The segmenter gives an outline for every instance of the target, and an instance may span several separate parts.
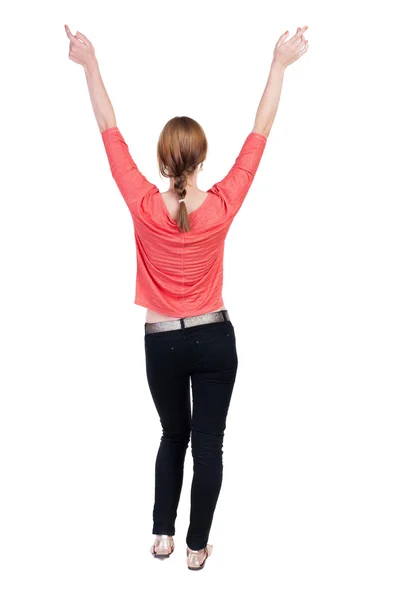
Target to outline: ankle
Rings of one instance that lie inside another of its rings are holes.
[[[188,546],[187,545],[187,549],[189,552],[198,554],[202,552],[205,552],[206,548],[207,547],[204,547],[200,549],[195,549],[197,550],[192,549]]]

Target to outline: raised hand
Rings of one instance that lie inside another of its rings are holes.
[[[288,30],[281,36],[275,46],[273,57],[273,60],[285,68],[300,58],[308,49],[308,42],[304,37],[304,32],[308,29],[308,25],[302,28],[298,27],[295,35],[286,41],[285,40],[289,34]]]
[[[74,62],[81,65],[86,68],[96,62],[95,50],[91,42],[84,35],[79,32],[74,36],[67,25],[65,25],[66,34],[70,41],[69,58]]]

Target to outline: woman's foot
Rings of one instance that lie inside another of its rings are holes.
[[[207,544],[207,546],[203,549],[195,551],[187,547],[186,554],[187,552],[187,558],[186,560],[189,570],[201,570],[204,566],[207,559],[211,554],[213,549],[213,545]]]
[[[171,555],[174,550],[174,541],[172,536],[164,535],[165,534],[159,535],[157,534],[154,542],[151,548],[151,552],[155,558],[167,558]]]

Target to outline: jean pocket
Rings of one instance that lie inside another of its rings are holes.
[[[225,322],[219,322],[212,327],[208,328],[198,331],[198,335],[196,336],[197,342],[203,345],[206,344],[210,344],[214,346],[218,346],[220,345],[225,346],[225,342],[232,340],[235,342],[235,334],[233,326],[229,320]]]
[[[235,330],[233,325],[231,321],[226,321],[225,323],[226,329],[225,327],[225,332],[227,336],[232,336],[235,340]]]
[[[237,366],[238,360],[234,328],[230,322],[219,323],[220,326],[211,331],[210,329],[204,331],[195,338],[194,341],[198,350],[195,354],[198,360],[198,364],[205,370],[212,372],[226,371],[226,373]]]
[[[166,331],[147,333],[144,334],[144,344],[146,352],[147,351],[153,348],[155,352],[161,352],[164,347],[173,346],[180,341],[181,334],[180,330],[168,330]]]

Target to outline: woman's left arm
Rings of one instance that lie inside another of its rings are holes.
[[[67,25],[65,25],[66,33],[70,41],[69,58],[73,61],[83,66],[87,82],[90,98],[96,119],[101,133],[105,130],[116,126],[116,120],[113,108],[102,80],[94,48],[92,44],[84,35],[79,32],[74,36]]]

